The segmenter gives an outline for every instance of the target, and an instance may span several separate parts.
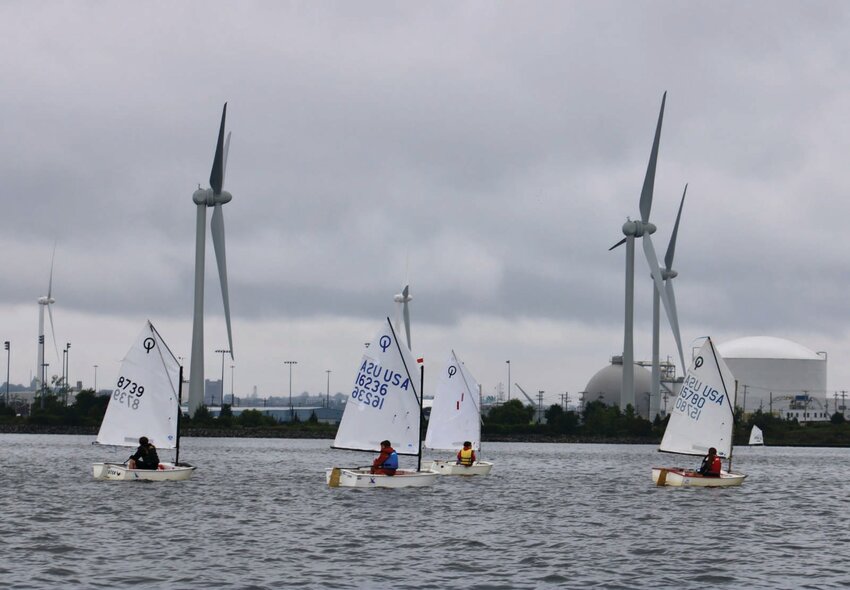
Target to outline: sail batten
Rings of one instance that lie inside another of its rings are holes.
[[[424,444],[427,448],[435,450],[459,450],[465,441],[470,441],[474,450],[480,450],[481,429],[480,412],[478,401],[478,383],[465,366],[452,351],[441,374],[435,393]]]
[[[659,450],[672,453],[701,456],[706,454],[710,447],[716,448],[718,455],[723,458],[730,458],[732,450],[733,410],[735,399],[734,390],[728,391],[733,386],[735,378],[709,338],[700,350],[693,363],[676,398]]]
[[[115,446],[136,447],[140,437],[145,436],[159,449],[174,449],[177,443],[177,420],[179,408],[178,396],[180,367],[178,362],[149,320],[123,360],[122,365],[97,437],[97,444]]]
[[[416,363],[406,344],[397,338],[388,317],[375,337],[364,350],[333,445],[334,448],[365,451],[380,451],[380,441],[390,440],[397,453],[403,455],[419,455],[420,421],[421,412],[415,371]]]

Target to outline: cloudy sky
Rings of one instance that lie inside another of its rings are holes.
[[[345,2],[136,2],[132,3],[11,1],[0,4],[0,168],[2,211],[0,218],[0,339],[12,341],[11,382],[28,382],[35,371],[39,297],[47,292],[53,246],[57,243],[53,281],[55,331],[60,349],[70,341],[70,379],[91,387],[96,363],[99,388],[115,380],[121,359],[148,317],[179,357],[190,355],[195,218],[192,191],[208,184],[222,104],[228,101],[228,129],[233,132],[225,186],[234,198],[224,207],[235,356],[233,379],[237,395],[288,393],[287,360],[295,360],[293,391],[324,391],[329,368],[332,392],[349,390],[362,349],[387,315],[396,315],[392,296],[410,281],[413,351],[426,359],[430,384],[452,347],[490,394],[511,378],[529,392],[575,395],[623,346],[624,249],[609,252],[628,216],[638,217],[638,201],[662,94],[668,92],[652,215],[656,249],[664,256],[684,183],[690,183],[676,251],[676,288],[684,346],[707,333],[720,342],[749,335],[780,336],[829,353],[829,390],[850,389],[848,295],[850,191],[850,5],[844,2]],[[212,245],[207,243],[206,375],[218,379],[226,335]],[[636,359],[651,357],[651,285],[645,260],[637,259]],[[61,373],[48,325],[48,373]],[[668,325],[663,324],[662,356],[676,356]]]

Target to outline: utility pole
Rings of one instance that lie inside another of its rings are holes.
[[[507,397],[507,401],[510,401],[511,397],[511,361],[507,359],[506,364],[507,364],[508,380],[507,384],[508,386]]]
[[[537,422],[539,425],[542,421],[542,411],[543,397],[544,391],[539,389],[538,394],[538,418]]]
[[[234,408],[236,406],[235,402],[234,381],[234,374],[235,366],[236,365],[232,364],[230,365],[231,371],[231,404]]]
[[[743,394],[742,416],[743,418],[746,414],[746,400],[748,385],[744,384],[743,386],[742,384]]]
[[[297,364],[297,361],[288,360],[283,363],[289,366],[289,395],[290,417],[290,423],[294,422],[294,409],[292,403],[292,369],[293,365]]]
[[[5,402],[6,406],[9,406],[10,400],[9,394],[10,366],[10,341],[4,341],[4,347],[7,352],[7,368],[6,391]]]
[[[326,402],[326,408],[329,408],[329,387],[330,375],[332,371],[333,370],[326,370],[327,378]]]

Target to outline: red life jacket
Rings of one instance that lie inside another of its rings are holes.
[[[719,476],[721,472],[722,466],[722,462],[720,456],[715,456],[713,460],[708,473]]]

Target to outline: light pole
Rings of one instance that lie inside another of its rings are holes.
[[[289,366],[289,395],[290,417],[290,422],[294,422],[294,411],[292,403],[292,369],[293,365],[297,364],[297,361],[287,361],[283,362]]]
[[[224,404],[224,381],[225,359],[224,355],[230,353],[230,350],[222,349],[218,349],[214,351],[217,353],[221,353],[222,355],[221,392],[221,406],[225,405]]]
[[[69,341],[66,345],[66,351],[65,382],[65,402],[67,405],[67,397],[70,390],[70,350],[71,344]]]
[[[326,408],[329,408],[329,385],[330,375],[332,371],[330,370],[326,370],[327,376],[327,382],[326,403]]]
[[[42,363],[41,370],[42,368],[42,385],[40,406],[43,411],[45,408],[46,384],[45,379],[46,373],[46,369],[49,365],[49,363]],[[42,346],[43,348],[43,341]]]
[[[232,364],[230,365],[231,371],[231,405],[235,407],[236,406],[235,402],[234,385],[234,370],[235,366],[236,365]]]
[[[508,375],[508,401],[510,401],[511,397],[511,360],[506,360]]]
[[[5,402],[8,407],[9,404],[9,384],[10,374],[9,370],[10,364],[10,341],[4,341],[4,347],[7,352],[7,368],[6,391]]]
[[[96,395],[97,393],[97,372],[98,366],[99,365],[95,364],[93,365],[94,371],[94,391]]]

